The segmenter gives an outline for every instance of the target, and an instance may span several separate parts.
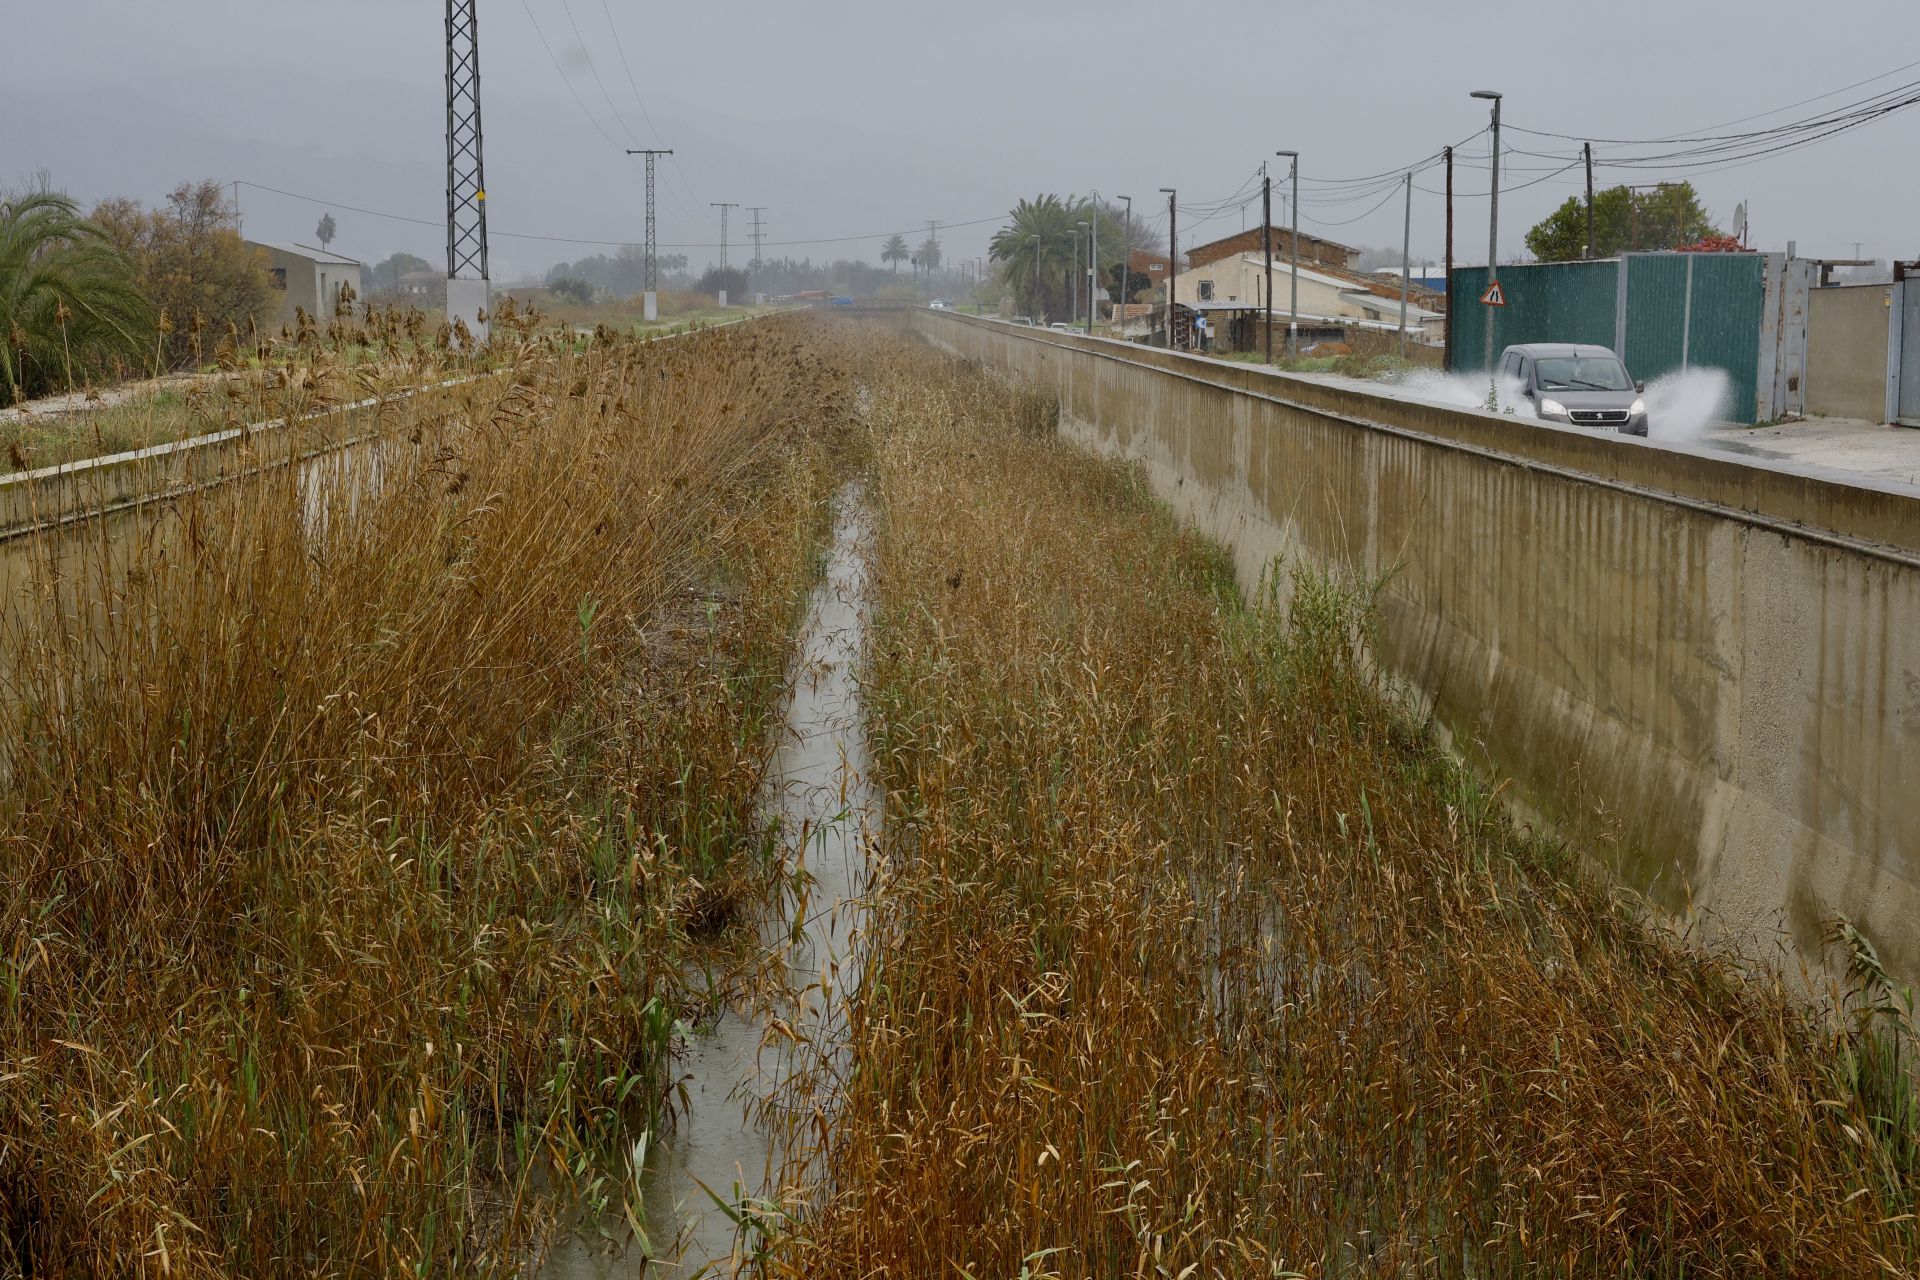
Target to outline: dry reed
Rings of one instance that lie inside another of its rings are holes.
[[[1774,986],[1646,927],[1551,845],[1527,838],[1365,673],[1366,593],[1299,573],[1259,601],[1242,602],[1221,551],[1175,525],[1132,473],[1054,442],[1046,403],[900,341],[878,339],[867,370],[879,526],[870,718],[887,804],[886,862],[847,1045],[800,1184],[796,1224],[773,1253],[781,1274],[916,1277],[1911,1274],[1916,1261],[1911,1173],[1889,1175],[1870,1100],[1837,1069],[1832,1034]]]
[[[485,1275],[520,1271],[568,1198],[611,1195],[600,1153],[628,1119],[654,1122],[668,1106],[673,1029],[703,998],[685,974],[709,930],[765,870],[749,816],[791,625],[808,581],[827,487],[825,458],[848,384],[794,325],[774,322],[672,343],[593,342],[584,352],[527,337],[501,376],[390,409],[382,444],[182,499],[167,510],[84,526],[44,552],[0,627],[0,1275]]]

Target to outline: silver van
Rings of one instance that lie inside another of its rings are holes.
[[[1532,343],[1506,347],[1498,367],[1500,377],[1519,382],[1521,395],[1531,403],[1535,416],[1543,420],[1640,436],[1648,435],[1648,416],[1644,398],[1645,384],[1632,380],[1619,357],[1607,347],[1587,344]]]

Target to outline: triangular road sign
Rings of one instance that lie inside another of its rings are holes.
[[[1500,307],[1506,305],[1503,292],[1500,284],[1497,280],[1490,284],[1486,291],[1480,296],[1480,302],[1486,305]]]

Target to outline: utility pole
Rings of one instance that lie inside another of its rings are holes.
[[[929,292],[933,292],[933,273],[939,257],[938,235],[939,221],[930,219],[926,224],[928,228],[928,245],[929,249],[927,267],[927,285]]]
[[[1592,156],[1591,142],[1583,143],[1583,154],[1585,165],[1586,205],[1586,243],[1582,258],[1590,260],[1594,255],[1594,229],[1595,217]]]
[[[656,195],[655,166],[656,156],[673,154],[671,149],[627,150],[628,156],[641,155],[645,157],[645,220],[643,317],[648,322],[658,319],[656,248]]]
[[[1290,159],[1290,183],[1292,199],[1292,213],[1290,231],[1291,268],[1292,272],[1290,291],[1290,317],[1288,347],[1289,357],[1297,359],[1298,355],[1299,205],[1298,151],[1282,150],[1275,152],[1276,156]]]
[[[766,211],[766,206],[748,207],[753,219],[751,238],[754,244],[754,253],[749,265],[748,274],[748,298],[756,300],[753,287],[755,276],[761,271],[764,228],[762,216]]]
[[[1073,322],[1078,324],[1080,320],[1079,311],[1079,292],[1077,279],[1080,269],[1082,238],[1078,234],[1074,238],[1074,251],[1071,293],[1073,298]],[[1085,231],[1090,224],[1085,220],[1077,220],[1075,225]]]
[[[1444,362],[1447,371],[1452,373],[1455,333],[1460,316],[1452,288],[1454,212],[1453,191],[1453,149],[1450,144],[1444,149],[1445,163],[1445,228],[1444,271],[1446,282],[1447,312],[1445,328],[1445,347]]]
[[[728,270],[728,222],[730,209],[740,205],[736,202],[710,202],[710,207],[719,208],[721,215],[721,227],[720,250],[718,263],[719,269],[723,273]],[[723,308],[728,305],[728,290],[720,287],[717,291],[717,305]]]
[[[1174,187],[1158,189],[1168,196],[1169,242],[1169,258],[1165,288],[1166,348],[1171,351],[1174,345],[1174,292],[1177,257],[1176,217],[1177,213],[1177,193]]]
[[[1132,248],[1131,243],[1131,195],[1122,195],[1115,197],[1125,202],[1126,209],[1123,234],[1121,279],[1116,313],[1116,336],[1124,339],[1125,308],[1127,304],[1130,284]]]
[[[241,210],[239,193],[241,184],[239,180],[235,180],[232,184],[233,190],[233,201],[237,234],[243,235],[244,226]],[[1855,256],[1858,256],[1857,250]]]
[[[1405,177],[1406,206],[1403,233],[1403,265],[1399,320],[1400,334],[1399,347],[1402,358],[1406,356],[1408,300],[1410,281],[1410,253],[1411,201],[1413,192],[1412,175],[1410,170]]]
[[[448,321],[464,320],[477,341],[486,341],[488,328],[489,281],[477,25],[477,0],[446,0],[446,35],[448,294]]]
[[[1262,161],[1263,242],[1264,258],[1264,359],[1266,364],[1272,364],[1272,336],[1271,329],[1273,314],[1272,304],[1273,274],[1271,231],[1271,181],[1268,171],[1268,162]]]
[[[1096,309],[1097,257],[1098,192],[1094,191],[1090,202],[1089,217],[1088,298],[1088,313],[1085,333],[1088,337],[1092,335]]]
[[[1497,282],[1497,222],[1500,160],[1499,135],[1502,94],[1496,91],[1481,90],[1470,93],[1473,98],[1492,100],[1491,147],[1491,191],[1489,224],[1488,285],[1490,290]],[[1495,307],[1485,306],[1485,367],[1490,379],[1494,377],[1495,351]]]

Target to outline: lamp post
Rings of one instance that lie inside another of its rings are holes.
[[[1499,142],[1502,94],[1496,91],[1481,90],[1470,93],[1474,99],[1491,100],[1491,192],[1489,226],[1488,283],[1489,289],[1497,283],[1497,224],[1500,162]],[[1485,364],[1490,380],[1494,377],[1495,345],[1495,308],[1488,305],[1485,309]]]
[[[1088,266],[1089,288],[1089,309],[1086,333],[1091,337],[1097,308],[1096,295],[1098,260],[1098,227],[1099,197],[1098,192],[1094,190],[1089,216],[1089,257]]]
[[[1169,244],[1169,259],[1167,270],[1165,307],[1166,321],[1166,348],[1172,351],[1174,344],[1174,291],[1177,257],[1176,217],[1177,213],[1177,193],[1174,187],[1158,189],[1168,196]]]
[[[1299,262],[1298,224],[1299,216],[1298,151],[1280,150],[1274,155],[1290,159],[1291,214],[1289,238],[1291,265],[1288,352],[1290,358],[1298,358],[1298,296]]]
[[[1261,167],[1262,187],[1262,237],[1264,264],[1264,273],[1262,290],[1263,310],[1263,340],[1264,360],[1269,366],[1272,362],[1271,324],[1273,316],[1272,298],[1271,181],[1267,163],[1263,162]]]
[[[1121,254],[1123,258],[1119,291],[1115,314],[1115,336],[1124,339],[1124,308],[1127,304],[1131,270],[1131,197],[1126,194],[1115,197],[1125,202],[1126,208]]]

